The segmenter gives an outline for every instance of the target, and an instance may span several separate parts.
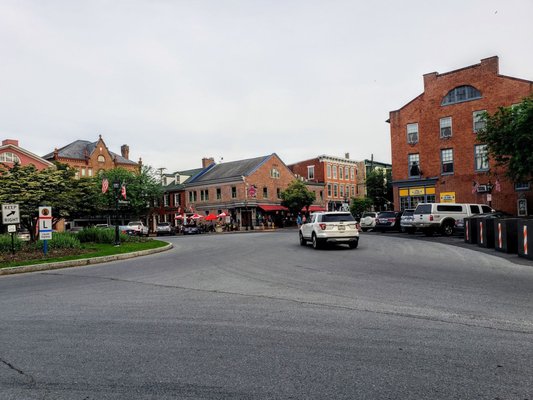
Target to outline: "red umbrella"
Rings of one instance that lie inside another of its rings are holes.
[[[218,217],[217,216],[213,214],[210,214],[205,217],[205,221],[210,221],[218,219]]]
[[[199,219],[204,217],[196,213],[192,215],[188,218],[195,219]]]

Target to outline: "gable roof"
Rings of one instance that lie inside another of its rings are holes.
[[[23,148],[22,148],[15,144],[11,143],[8,143],[0,145],[0,153],[4,153],[8,150],[10,150],[16,154],[16,152],[18,152],[25,155],[30,158],[44,165],[44,166],[53,167],[55,168],[55,164],[47,160],[43,157],[41,157]]]
[[[201,173],[191,178],[187,183],[188,185],[195,186],[194,185],[229,182],[242,180],[242,176],[248,176],[257,170],[260,166],[275,154],[271,154],[271,155],[236,161],[219,164],[212,164],[204,169],[203,169]]]
[[[77,159],[84,160],[86,156],[92,154],[94,151],[98,142],[90,142],[86,140],[77,140],[57,150],[58,157],[62,158]],[[116,162],[120,164],[124,164],[137,165],[137,163],[111,151],[108,150],[111,155]],[[54,159],[55,151],[42,156],[45,159]]]

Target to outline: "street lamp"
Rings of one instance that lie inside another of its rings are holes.
[[[119,246],[120,244],[119,223],[119,218],[118,214],[119,206],[120,182],[118,180],[114,180],[113,186],[115,197],[115,209],[116,213],[115,218],[116,218],[115,233],[115,246]]]

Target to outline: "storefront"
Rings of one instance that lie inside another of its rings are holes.
[[[409,186],[399,188],[400,210],[409,209],[414,209],[420,203],[436,203],[436,193],[435,186]]]

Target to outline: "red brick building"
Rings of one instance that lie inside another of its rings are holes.
[[[493,208],[517,215],[517,199],[527,199],[531,211],[533,197],[529,184],[514,184],[505,178],[504,171],[495,167],[494,162],[487,157],[486,146],[477,141],[476,132],[484,123],[478,118],[483,111],[494,114],[500,106],[512,106],[533,93],[533,81],[500,75],[498,56],[484,59],[478,64],[441,74],[435,72],[424,75],[424,92],[398,110],[390,112],[390,119],[392,158],[392,171],[395,209],[414,208],[418,202],[442,202],[483,203],[490,204]]]
[[[27,150],[19,147],[19,141],[12,139],[4,139],[0,147],[0,165],[1,165],[7,168],[12,168],[17,163],[22,166],[33,165],[39,170],[54,167],[54,164]]]
[[[358,197],[364,195],[364,186],[363,171],[359,171],[361,163],[350,159],[348,152],[344,158],[324,155],[292,164],[288,166],[296,175],[302,177],[309,182],[319,183],[323,185],[324,194],[323,197],[323,203],[326,210],[339,210],[343,203],[349,203],[350,197]]]

